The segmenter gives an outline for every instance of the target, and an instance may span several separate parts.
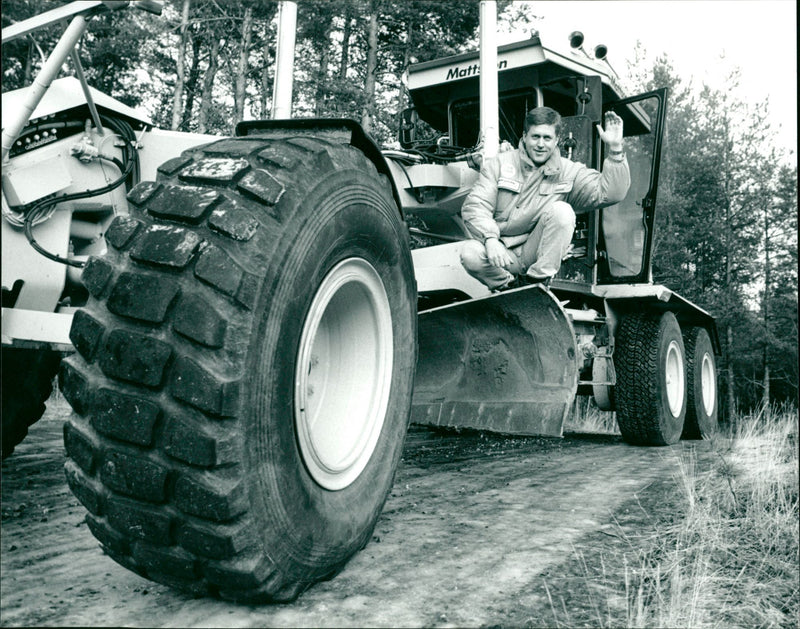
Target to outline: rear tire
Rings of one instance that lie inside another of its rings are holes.
[[[131,191],[132,217],[116,219],[108,234],[109,254],[89,261],[83,277],[93,299],[75,317],[70,335],[79,353],[65,363],[60,374],[64,393],[77,412],[65,427],[67,481],[88,510],[88,526],[115,560],[145,577],[191,592],[247,602],[288,601],[317,581],[333,576],[369,539],[392,484],[407,429],[416,359],[416,292],[407,234],[387,183],[359,150],[308,137],[279,140],[248,137],[222,140],[188,152],[160,167],[159,183],[144,182]]]
[[[599,410],[604,411],[613,411],[615,408],[614,395],[614,386],[603,384],[596,384],[592,386],[592,394]],[[595,356],[592,366],[592,380],[596,382],[608,382],[613,374],[612,370],[613,366],[610,362],[611,358]]]
[[[666,312],[660,315],[635,313],[626,315],[621,319],[615,342],[617,380],[615,396],[618,422],[622,436],[628,442],[635,445],[660,446],[676,443],[680,439],[686,413],[686,376],[684,346],[679,325],[673,313]]]
[[[2,352],[2,432],[2,459],[8,457],[27,434],[29,427],[41,418],[45,410],[45,403],[52,392],[52,387],[60,361],[60,354],[49,350],[43,350],[3,347]]]
[[[686,353],[686,367],[688,388],[687,410],[682,439],[704,439],[713,436],[718,430],[718,395],[715,357],[709,334],[705,328],[694,326],[685,330],[683,335]]]

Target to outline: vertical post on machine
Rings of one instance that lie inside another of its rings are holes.
[[[279,3],[277,49],[276,54],[276,71],[273,90],[273,99],[271,117],[273,119],[291,118],[291,112],[293,81],[294,57],[296,34],[297,2],[290,0],[283,0]]]
[[[499,120],[498,75],[497,70],[498,64],[496,26],[496,0],[480,0],[480,20],[479,41],[480,53],[479,59],[480,65],[480,116],[481,136],[483,140],[483,160],[496,156],[499,148]]]

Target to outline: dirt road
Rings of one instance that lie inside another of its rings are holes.
[[[295,626],[512,626],[595,625],[612,614],[625,613],[618,595],[627,559],[651,533],[655,520],[669,518],[679,455],[689,447],[703,453],[703,444],[683,444],[670,448],[651,449],[628,447],[617,437],[568,436],[564,439],[506,438],[475,433],[443,433],[412,426],[395,485],[369,545],[335,578],[312,588],[291,605],[243,606],[210,599],[193,599],[136,576],[105,556],[83,522],[84,510],[67,489],[63,471],[62,421],[69,411],[63,400],[32,428],[29,437],[2,466],[2,515],[0,569],[0,626]]]

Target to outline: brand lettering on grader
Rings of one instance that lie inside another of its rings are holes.
[[[480,69],[478,62],[465,67],[453,67],[449,69],[445,80],[459,79],[479,75]],[[508,64],[507,60],[502,60],[498,62],[498,70],[506,69]]]

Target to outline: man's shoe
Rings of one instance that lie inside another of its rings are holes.
[[[548,277],[540,278],[534,277],[526,274],[519,277],[526,283],[523,285],[533,285],[538,284],[543,286],[548,289],[552,280],[552,276]]]
[[[548,288],[552,279],[551,277],[541,278],[536,278],[526,274],[524,275],[520,275],[516,280],[518,286],[528,286],[539,285]]]
[[[523,274],[510,279],[508,283],[494,289],[493,292],[500,292],[527,286],[538,285],[548,288],[552,278],[543,278],[539,279]]]

